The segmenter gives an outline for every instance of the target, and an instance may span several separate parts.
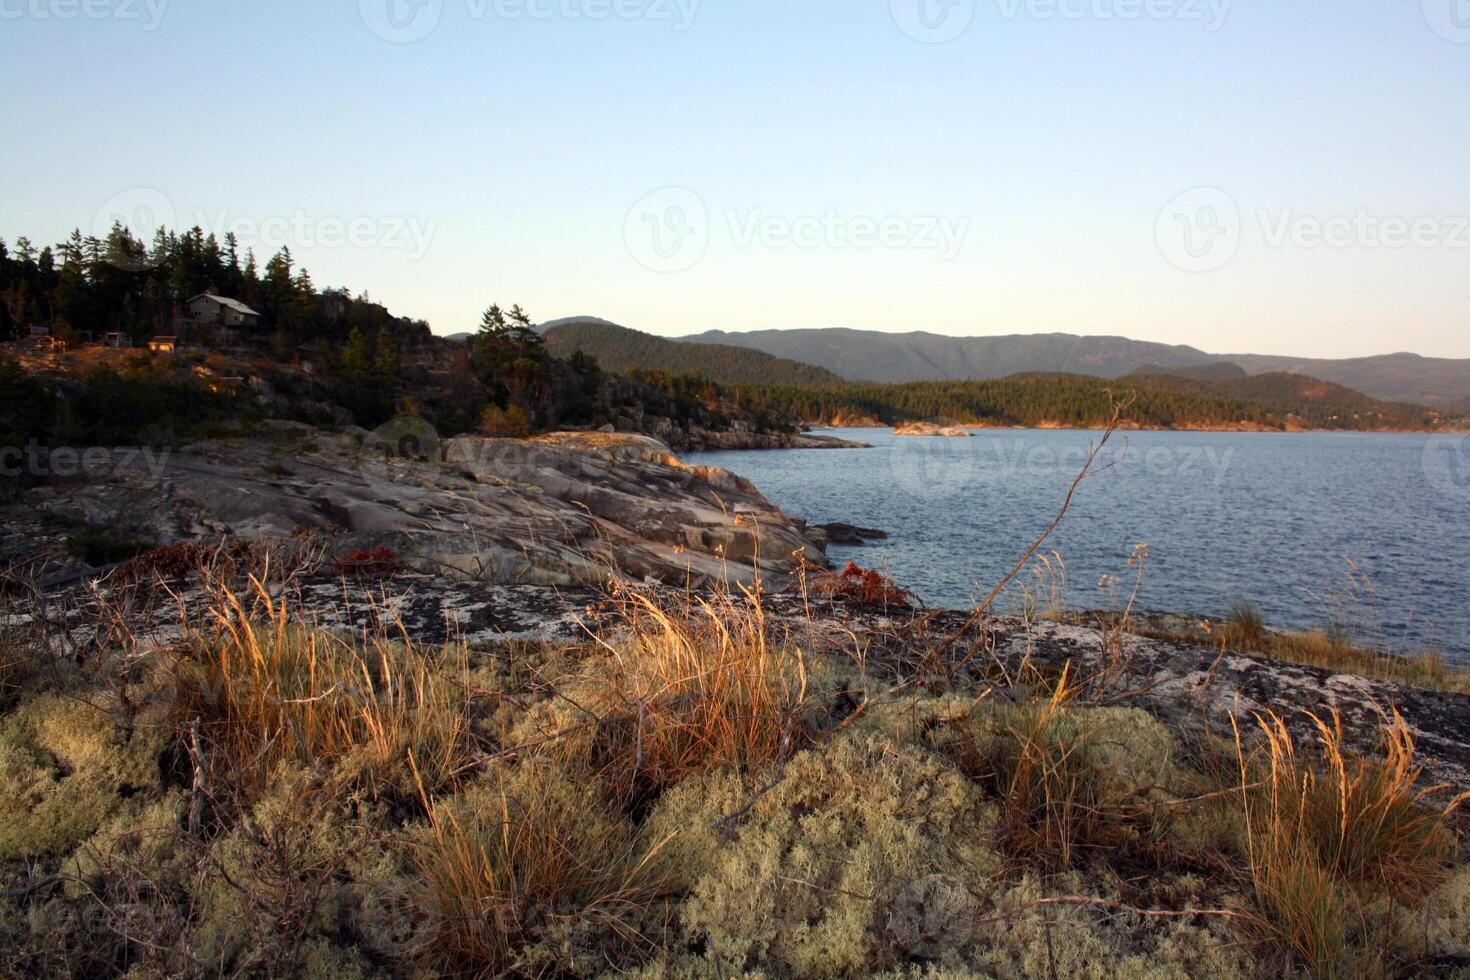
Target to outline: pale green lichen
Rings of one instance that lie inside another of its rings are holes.
[[[1470,869],[1461,868],[1430,897],[1425,917],[1427,937],[1432,945],[1450,955],[1470,960]]]
[[[725,843],[708,827],[751,790],[751,781],[722,772],[686,781],[665,796],[649,822],[652,833],[681,830],[689,835],[678,852],[693,888],[680,913],[687,940],[707,947],[712,965],[716,957],[733,970],[762,966],[784,976],[818,977],[847,975],[897,955],[885,930],[908,881],[952,870],[971,881],[982,881],[997,870],[999,862],[982,840],[981,827],[986,809],[973,786],[932,754],[874,735],[854,733],[818,750],[800,753],[788,763],[783,779],[734,824],[733,839]]]
[[[0,722],[0,860],[66,854],[122,810],[139,811],[144,805],[144,796],[161,788],[160,758],[168,739],[160,727],[137,725],[125,730],[103,709],[73,698],[45,696],[27,703]]]
[[[377,814],[365,800],[348,801],[335,795],[320,773],[298,767],[278,770],[270,792],[256,803],[229,834],[212,843],[205,865],[209,872],[196,888],[198,903],[188,945],[201,960],[241,971],[267,966],[274,971],[307,971],[309,956],[322,963],[334,957],[343,970],[360,959],[349,940],[333,953],[308,941],[310,937],[352,937],[357,919],[354,889],[348,884],[370,878],[386,859],[373,828]]]
[[[1118,891],[1075,872],[1045,880],[1030,876],[994,896],[994,907],[986,915],[1001,920],[981,926],[969,951],[972,966],[987,976],[1019,979],[1052,975],[1094,980],[1183,980],[1203,976],[1219,980],[1254,976],[1253,966],[1223,918],[1208,916],[1151,920],[1104,906],[1070,905],[1036,906],[1040,900],[1062,896],[1116,900]]]

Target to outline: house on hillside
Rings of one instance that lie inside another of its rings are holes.
[[[218,324],[235,329],[260,327],[262,320],[262,315],[248,306],[236,300],[204,292],[188,301],[187,308],[192,319],[198,322],[208,324]]]
[[[37,352],[49,352],[54,353],[66,351],[66,343],[51,334],[49,326],[40,324],[31,324],[28,329],[28,336],[26,341],[16,344],[17,348],[23,349],[27,347],[31,350]]]
[[[107,348],[122,349],[131,348],[134,344],[131,336],[128,332],[117,331],[103,334],[102,346]]]
[[[148,347],[150,351],[160,353],[175,354],[179,346],[177,336],[157,336],[152,338],[148,342]]]

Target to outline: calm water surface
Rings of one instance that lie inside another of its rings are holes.
[[[1105,576],[1113,576],[1117,601],[1125,601],[1134,576],[1128,560],[1141,543],[1150,549],[1140,600],[1141,608],[1218,615],[1237,597],[1259,604],[1272,626],[1309,628],[1334,619],[1350,621],[1365,640],[1399,652],[1432,647],[1470,664],[1470,439],[1449,436],[1320,433],[1298,434],[1145,432],[1115,436],[1105,455],[1118,464],[1083,485],[1064,524],[1046,547],[1061,552],[1067,569],[1067,604],[1075,609],[1109,605]],[[840,521],[884,529],[891,539],[872,548],[831,548],[831,558],[880,568],[935,607],[970,605],[1007,571],[1052,519],[1098,432],[988,429],[972,439],[896,438],[885,428],[832,433],[875,445],[871,450],[788,450],[692,454],[691,461],[721,466],[749,479],[781,509],[814,523]]]

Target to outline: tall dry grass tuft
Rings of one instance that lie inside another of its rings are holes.
[[[463,764],[469,733],[469,689],[463,678],[468,662],[463,650],[441,653],[421,650],[405,638],[395,643],[382,636],[357,645],[320,630],[292,624],[285,599],[276,604],[259,580],[252,578],[254,609],[228,588],[219,587],[217,605],[210,611],[216,627],[212,636],[196,636],[180,664],[177,684],[186,715],[198,718],[218,767],[233,781],[260,784],[280,762],[340,764],[351,759],[370,787],[387,781],[408,788],[409,761],[436,788],[450,780]]]
[[[421,900],[433,917],[432,946],[419,952],[439,967],[456,975],[500,976],[514,969],[535,976],[558,972],[555,960],[579,952],[582,945],[597,952],[587,955],[614,966],[615,954],[649,946],[657,939],[648,932],[661,929],[656,909],[676,888],[662,865],[663,842],[645,847],[627,821],[610,812],[595,786],[571,778],[545,759],[525,761],[513,771],[497,771],[463,795],[430,809],[430,832],[412,851],[414,868],[420,878]]]
[[[1264,617],[1259,607],[1243,599],[1232,603],[1218,630],[1217,639],[1229,649],[1251,651],[1263,651],[1269,646],[1270,636],[1265,625]]]
[[[593,686],[593,702],[584,707],[595,717],[584,738],[570,740],[620,804],[637,808],[689,774],[716,766],[745,770],[782,760],[807,739],[807,666],[804,652],[787,638],[775,638],[758,594],[722,595],[691,600],[679,609],[641,592],[624,597],[613,641],[605,643],[606,669]]]
[[[968,725],[961,725],[958,758],[963,771],[986,788],[999,807],[998,838],[1001,849],[1013,858],[1054,870],[1072,867],[1086,853],[1110,848],[1121,842],[1123,816],[1110,779],[1097,755],[1093,736],[1071,708],[1079,690],[1071,685],[1067,668],[1046,700],[994,709],[999,723],[993,731],[978,733]]]
[[[1246,854],[1261,930],[1320,977],[1351,974],[1361,963],[1385,957],[1384,939],[1373,936],[1385,926],[1369,910],[1381,896],[1416,907],[1446,878],[1456,845],[1446,821],[1463,798],[1435,806],[1444,787],[1421,787],[1422,769],[1415,765],[1415,745],[1407,724],[1395,711],[1382,728],[1382,757],[1363,757],[1344,749],[1341,716],[1334,712],[1330,720],[1311,715],[1317,734],[1315,758],[1303,758],[1282,719],[1272,713],[1257,718],[1264,740],[1254,753],[1247,753],[1237,730],[1237,753],[1241,777]]]
[[[1060,552],[1053,549],[1049,554],[1037,554],[1031,567],[1031,577],[1022,584],[1016,607],[1016,614],[1028,624],[1044,621],[1059,622],[1068,622],[1067,595],[1068,585],[1066,564]]]

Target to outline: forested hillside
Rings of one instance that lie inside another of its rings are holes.
[[[181,233],[160,227],[149,245],[118,224],[104,240],[75,233],[58,245],[38,248],[24,236],[11,247],[0,240],[0,337],[23,362],[0,355],[0,446],[77,444],[159,444],[186,441],[197,429],[226,421],[279,419],[374,428],[401,414],[421,417],[445,436],[473,430],[504,437],[557,428],[613,427],[642,432],[664,420],[677,428],[727,429],[735,422],[721,394],[656,371],[635,380],[604,370],[593,357],[575,352],[556,357],[519,307],[489,306],[477,331],[458,343],[434,337],[427,322],[393,315],[382,306],[344,289],[317,290],[310,275],[284,248],[258,269],[257,258],[228,235],[222,242],[197,227]],[[260,322],[229,331],[194,323],[187,313],[187,301],[205,291],[241,301],[260,314]],[[141,349],[150,336],[180,334],[180,357]],[[740,420],[758,432],[792,429],[791,420],[766,416]],[[27,335],[38,326],[64,344],[38,353]],[[119,350],[86,343],[114,331],[132,336]],[[822,379],[825,373],[797,365],[792,379]],[[753,359],[775,360],[752,352],[737,352]]]
[[[23,235],[12,247],[0,240],[0,342],[25,333],[29,325],[44,325],[58,338],[71,341],[82,335],[125,330],[137,341],[171,330],[189,299],[208,291],[241,301],[263,315],[265,333],[280,351],[299,351],[303,345],[342,343],[355,330],[368,335],[385,329],[401,340],[428,338],[430,330],[424,321],[392,316],[384,307],[340,288],[318,291],[309,272],[297,265],[288,247],[262,261],[251,250],[242,251],[233,233],[221,240],[197,227],[181,233],[161,227],[147,244],[119,224],[103,240],[74,231],[63,243],[39,247]]]
[[[1222,361],[1167,369],[1150,362],[1147,373],[1108,381],[1080,373],[1018,373],[1002,379],[884,384],[846,382],[825,371],[753,351],[710,344],[670,341],[601,321],[583,320],[555,324],[546,331],[549,349],[566,356],[576,352],[593,355],[605,368],[653,381],[686,397],[695,390],[706,405],[721,397],[762,418],[796,417],[817,424],[844,423],[857,418],[892,423],[909,419],[942,418],[968,424],[1089,426],[1105,423],[1117,398],[1133,397],[1130,421],[1144,426],[1380,429],[1416,429],[1435,425],[1435,417],[1418,406],[1382,403],[1347,388],[1298,375],[1272,374],[1250,377],[1237,365]],[[1039,336],[1031,349],[1038,355],[1057,339]],[[731,388],[719,397],[711,380]]]
[[[1106,424],[1117,401],[1131,400],[1125,421],[1140,426],[1176,428],[1234,427],[1416,430],[1435,426],[1438,416],[1420,407],[1376,402],[1355,392],[1293,376],[1267,376],[1232,382],[1202,382],[1162,376],[1132,377],[1113,381],[1067,374],[1033,374],[980,382],[923,382],[904,385],[851,384],[838,387],[736,386],[734,399],[746,410],[792,414],[819,425],[844,417],[869,416],[888,424],[915,418],[941,418],[964,424],[1033,426],[1048,425],[1087,427]],[[1316,398],[1314,384],[1325,390]]]
[[[807,364],[780,358],[759,351],[737,347],[674,341],[598,320],[582,319],[556,323],[544,332],[548,349],[557,356],[569,357],[579,350],[595,358],[604,369],[617,373],[626,373],[637,370],[665,372],[672,375],[696,374],[721,384],[774,384],[817,385],[839,383],[843,380],[830,371]]]
[[[1292,414],[1321,426],[1350,428],[1387,426],[1394,427],[1417,427],[1415,420],[1425,417],[1424,407],[1379,401],[1344,386],[1303,375],[1277,372],[1216,381],[1205,381],[1167,375],[1138,377],[1132,380],[1186,394],[1224,396],[1250,408],[1274,415]],[[1362,422],[1362,426],[1350,424],[1354,421]]]

